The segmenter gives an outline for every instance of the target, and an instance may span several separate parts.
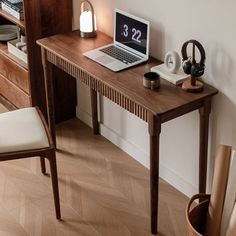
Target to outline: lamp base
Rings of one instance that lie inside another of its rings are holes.
[[[91,38],[96,37],[96,31],[88,32],[86,32],[80,31],[80,37],[85,38]]]
[[[192,85],[191,83],[191,79],[184,81],[182,85],[182,89],[188,92],[195,93],[197,93],[203,91],[203,84],[202,82],[197,80],[195,84],[196,85]]]

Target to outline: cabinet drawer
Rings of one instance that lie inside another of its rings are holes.
[[[18,87],[13,83],[1,75],[0,76],[0,94],[4,97],[10,102],[14,105],[19,108],[25,107],[29,107],[31,104],[31,100],[29,95]]]
[[[26,92],[29,93],[29,80],[28,71],[24,68],[17,64],[6,56],[2,54],[0,54],[0,74],[2,75],[12,82],[17,86]]]

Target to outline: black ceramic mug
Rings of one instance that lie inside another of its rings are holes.
[[[152,89],[152,90],[159,87],[160,85],[160,75],[158,73],[154,72],[148,72],[144,74],[143,79],[143,85],[144,87]]]

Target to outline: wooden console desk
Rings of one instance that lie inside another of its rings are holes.
[[[82,53],[91,49],[110,43],[113,39],[99,32],[97,38],[87,39],[81,39],[78,32],[72,32],[65,34],[57,35],[36,41],[41,47],[44,71],[47,99],[48,118],[49,126],[55,141],[55,123],[53,93],[52,66],[58,67],[72,76],[78,79],[91,88],[91,97],[93,124],[93,129],[95,134],[99,134],[99,128],[97,116],[97,92],[101,94],[148,123],[148,127],[150,138],[150,176],[151,226],[151,233],[157,234],[158,218],[159,168],[159,148],[161,128],[161,124],[195,110],[198,109],[200,116],[200,134],[199,157],[199,192],[205,192],[206,185],[207,156],[209,116],[211,109],[211,98],[218,93],[216,89],[208,85],[204,85],[204,91],[196,94],[186,93],[181,88],[161,79],[161,87],[156,90],[150,90],[143,87],[142,82],[142,77],[144,73],[149,71],[152,66],[158,64],[158,61],[152,58],[146,63],[118,73],[115,73],[84,57]]]

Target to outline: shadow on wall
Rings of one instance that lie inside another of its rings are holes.
[[[235,151],[236,149],[236,104],[235,104],[224,94],[220,92],[219,93],[218,95],[214,97],[212,107],[213,105],[212,112],[212,124],[211,145],[210,156],[211,158],[209,164],[210,169],[209,170],[209,176],[211,176],[212,178],[213,172],[213,166],[216,147],[220,144],[223,144],[232,146]],[[210,179],[209,185],[211,186],[211,181]]]
[[[233,60],[231,56],[232,52],[227,51],[222,44],[220,44],[214,41],[210,41],[207,46],[207,51],[206,66],[207,82],[211,84],[215,87],[221,90],[218,95],[213,98],[212,107],[212,112],[211,116],[212,120],[212,133],[210,134],[211,138],[211,146],[209,164],[208,162],[209,167],[208,174],[209,172],[209,177],[213,175],[214,158],[217,145],[222,144],[229,145],[236,149],[236,105],[233,101],[232,93],[235,86],[234,77],[234,71]],[[211,178],[209,178],[209,186],[211,186]]]
[[[227,96],[220,92],[213,100],[213,123],[213,136],[215,140],[214,139],[213,145],[217,145],[221,143],[221,144],[232,145],[235,150],[236,146],[236,104],[233,103]]]
[[[151,24],[150,33],[150,54],[154,57],[160,60],[163,60],[166,52],[165,51],[165,46],[166,48],[165,42],[166,42],[165,38],[165,34],[163,25],[161,25],[157,23],[153,24]]]
[[[233,84],[234,80],[233,73],[233,62],[231,57],[230,56],[229,52],[226,52],[224,48],[218,43],[214,42],[210,42],[208,46],[208,50],[207,61],[207,63],[209,58],[209,74],[211,75],[212,81],[215,87],[219,88],[222,86],[222,82],[224,82],[224,87],[227,88],[231,88]],[[208,67],[208,62],[206,66]]]

